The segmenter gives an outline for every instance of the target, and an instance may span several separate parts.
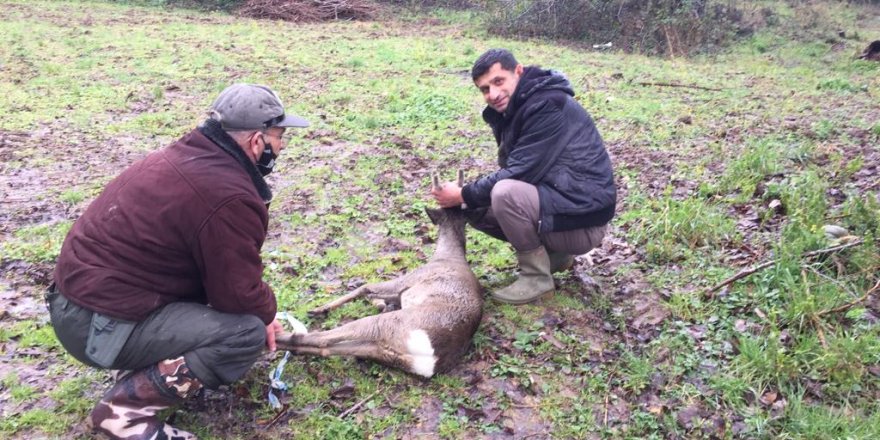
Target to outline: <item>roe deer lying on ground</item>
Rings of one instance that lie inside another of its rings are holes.
[[[393,280],[362,286],[348,294],[310,312],[314,315],[328,312],[351,300],[365,295],[385,313],[362,318],[331,330],[304,334],[284,334],[277,338],[277,348],[299,354],[326,356],[338,355],[351,356],[371,360],[428,378],[453,368],[467,350],[481,320],[483,299],[480,287],[465,258],[465,218],[461,209],[425,210],[439,229],[435,251],[428,263],[413,271]]]

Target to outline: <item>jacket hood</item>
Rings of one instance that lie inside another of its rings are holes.
[[[502,114],[487,106],[483,113],[484,119],[488,122],[502,118],[509,118],[516,113],[517,109],[534,94],[540,91],[559,90],[572,96],[576,96],[567,78],[560,72],[553,70],[548,70],[542,69],[538,66],[528,66],[524,70],[516,89],[512,100],[506,111]]]

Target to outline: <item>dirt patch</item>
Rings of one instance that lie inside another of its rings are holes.
[[[3,209],[0,213],[0,232],[8,232],[29,224],[37,224],[77,218],[88,203],[91,188],[104,181],[146,154],[128,148],[130,139],[123,136],[108,137],[96,135],[87,135],[75,129],[61,119],[52,122],[40,124],[30,133],[0,131],[0,156],[5,159],[0,165],[0,198]],[[76,202],[65,202],[59,198],[64,191],[82,191]],[[56,160],[60,151],[66,152],[63,160]]]
[[[61,5],[56,5],[52,8],[24,3],[5,3],[0,10],[0,20],[7,21],[23,20],[48,21],[68,29],[80,29],[87,33],[89,27],[104,27],[118,25],[135,25],[139,27],[147,25],[162,25],[177,22],[182,18],[179,14],[171,14],[156,8],[151,8],[148,14],[125,14],[115,13],[112,9],[95,4],[96,12],[85,11],[81,8],[68,7]],[[193,14],[184,16],[188,21],[206,24],[218,24],[234,22],[234,19],[212,14]]]

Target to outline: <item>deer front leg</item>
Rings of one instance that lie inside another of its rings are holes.
[[[307,312],[308,316],[313,316],[322,315],[347,303],[368,293],[369,285],[364,285],[345,295]]]
[[[398,298],[397,303],[399,303],[399,295],[405,288],[402,284],[401,277],[393,280],[377,283],[363,285],[351,292],[328,303],[309,311],[308,315],[313,316],[322,315],[341,306],[346,303],[363,296],[380,299],[384,302],[392,302],[395,296]],[[380,308],[384,309],[383,305],[377,304]]]

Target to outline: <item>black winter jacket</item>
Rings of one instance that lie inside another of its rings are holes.
[[[487,106],[482,116],[492,129],[498,145],[498,162],[501,169],[483,177],[463,188],[462,197],[469,208],[489,207],[491,190],[498,181],[507,179],[523,181],[537,186],[540,202],[540,217],[539,232],[563,231],[606,224],[615,215],[616,191],[611,162],[600,136],[591,117],[573,97],[574,93],[567,79],[559,73],[530,66],[524,70],[507,110],[502,114]]]

